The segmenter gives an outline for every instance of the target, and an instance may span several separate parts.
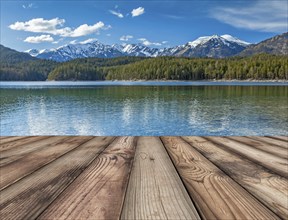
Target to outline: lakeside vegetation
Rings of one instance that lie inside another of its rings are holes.
[[[62,63],[58,63],[53,61],[43,60],[26,60],[22,62],[14,62],[10,60],[6,62],[1,62],[0,71],[0,80],[4,81],[7,80],[79,80],[202,80],[221,79],[230,80],[234,79],[241,80],[249,79],[264,80],[288,80],[288,56],[281,56],[264,54],[260,54],[249,57],[238,57],[218,59],[210,58],[188,58],[166,57],[149,58],[133,57],[105,58],[90,58],[78,59]]]

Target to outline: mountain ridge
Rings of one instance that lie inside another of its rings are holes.
[[[156,48],[150,47],[140,44],[118,44],[106,45],[97,41],[91,42],[84,44],[79,43],[77,44],[68,44],[55,49],[45,50],[40,51],[35,49],[31,49],[26,52],[33,56],[38,58],[54,60],[59,62],[63,62],[78,58],[94,57],[101,58],[113,58],[121,56],[132,56],[155,57],[161,56],[190,57],[203,57],[222,58],[235,55],[245,49],[250,43],[246,42],[227,34],[220,36],[216,35],[200,37],[195,40],[182,45],[165,48]]]
[[[288,53],[288,32],[287,32],[285,33],[284,33],[262,41],[257,44],[254,44],[249,46],[238,55],[242,56],[249,56],[261,53],[266,53],[278,55],[287,55]]]
[[[43,59],[53,60],[59,62],[63,62],[79,58],[114,58],[124,56],[149,57],[159,57],[163,56],[182,57],[198,57],[223,58],[237,56],[250,56],[255,54],[264,53],[280,55],[287,55],[288,45],[288,34],[287,32],[267,39],[255,44],[250,43],[239,39],[228,34],[220,35],[203,36],[196,39],[185,44],[172,47],[162,48],[155,48],[146,46],[142,44],[118,44],[106,45],[98,41],[90,42],[85,44],[81,43],[75,44],[69,44],[53,49],[48,50],[48,49],[41,50],[31,49],[26,52],[32,56]]]

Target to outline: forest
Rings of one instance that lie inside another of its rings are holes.
[[[0,81],[11,80],[76,80],[210,80],[214,79],[218,80],[222,79],[229,80],[235,79],[240,80],[250,79],[263,80],[288,80],[288,56],[260,54],[249,57],[235,57],[218,59],[212,58],[189,58],[167,57],[148,58],[134,57],[102,58],[87,58],[77,59],[62,63],[57,63],[53,61],[43,60],[26,60],[22,62],[1,62],[0,69]]]

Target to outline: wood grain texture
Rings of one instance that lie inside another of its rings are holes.
[[[2,156],[3,153],[7,153],[11,152],[12,153],[7,155],[7,158],[9,155],[13,155],[13,149],[18,147],[21,146],[29,144],[40,140],[43,140],[50,137],[46,136],[28,136],[30,137],[25,137],[11,141],[10,141],[3,143],[1,141],[0,146],[0,155]]]
[[[124,198],[128,182],[130,172],[135,151],[136,141],[136,137],[119,137],[110,145],[103,152],[60,196],[53,203],[38,219],[119,219]]]
[[[269,144],[277,145],[278,146],[282,147],[286,149],[288,149],[288,143],[286,139],[286,141],[284,140],[279,140],[279,139],[277,140],[276,138],[264,137],[252,136],[249,138],[253,139],[268,143]]]
[[[161,141],[158,137],[139,137],[138,141],[132,170],[122,212],[121,219],[143,220],[154,219],[200,219],[200,218],[190,198]]]
[[[80,145],[80,144],[89,140],[89,137],[76,137],[58,136],[56,137],[52,137],[42,142],[43,146],[38,150],[32,152],[28,154],[26,154],[22,157],[18,155],[18,161],[15,157],[11,157],[14,159],[13,162],[8,163],[1,167],[0,190],[12,184],[18,180],[30,174],[45,165],[61,156],[71,150]],[[6,159],[12,159],[10,157]]]
[[[112,137],[95,137],[66,154],[33,173],[1,191],[0,216],[4,216],[5,219],[34,219],[48,207],[59,195],[98,155],[114,138]]]
[[[266,152],[279,157],[286,159],[288,159],[288,149],[283,148],[276,145],[269,144],[265,142],[264,142],[249,138],[250,137],[238,137],[231,136],[227,137],[225,138],[227,138],[241,143],[252,147]]]
[[[207,219],[279,219],[279,218],[233,180],[213,164],[209,161],[190,145],[182,139],[178,137],[161,137],[161,138],[173,161],[189,192],[191,197],[194,201],[202,218]]]
[[[273,173],[259,165],[254,163],[251,161],[244,158],[239,155],[223,149],[213,142],[209,141],[202,137],[182,137],[186,141],[201,153],[209,160],[222,170],[253,195],[274,212],[283,219],[287,218],[288,214],[288,180],[284,178]]]
[[[269,136],[267,137],[275,139],[278,140],[276,139],[287,142],[288,144],[288,136]]]
[[[205,137],[209,140],[225,148],[237,153],[244,157],[245,157],[254,162],[259,164],[264,167],[265,167],[270,170],[271,170],[277,174],[287,178],[288,176],[288,160],[285,159],[281,157],[276,156],[261,150],[257,149],[254,147],[249,146],[236,141],[231,140],[223,137]]]
[[[0,136],[0,146],[1,146],[2,145],[6,143],[22,139],[29,138],[29,136],[6,136],[6,137],[4,136]],[[2,148],[0,147],[0,152],[1,152]]]
[[[55,140],[56,138],[56,144],[58,139],[59,140],[66,138],[64,136],[60,137],[62,136],[55,137],[51,136],[52,137],[49,137],[31,142],[26,144],[20,145],[14,148],[0,152],[0,167],[2,167],[25,156],[37,151],[41,150],[41,148],[44,148],[52,144],[55,144]],[[70,137],[66,137],[68,140],[69,138]]]

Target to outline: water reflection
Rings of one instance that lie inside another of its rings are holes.
[[[175,86],[143,86],[139,87],[129,86],[104,86],[89,88],[53,88],[31,89],[0,89],[0,96],[1,135],[287,135],[288,108],[287,93],[287,86],[187,86],[183,87]]]

